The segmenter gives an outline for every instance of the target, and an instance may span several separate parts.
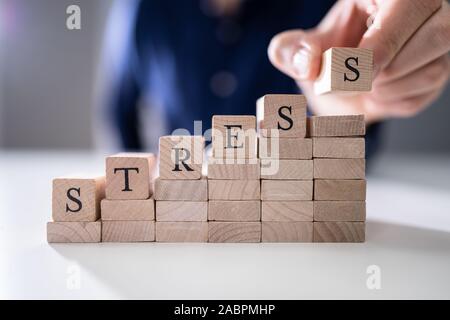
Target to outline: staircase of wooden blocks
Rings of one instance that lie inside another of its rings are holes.
[[[127,153],[111,156],[106,159],[106,175],[101,177],[69,176],[53,180],[52,207],[53,222],[47,224],[47,238],[49,243],[136,242],[209,242],[215,243],[236,242],[365,242],[366,194],[365,167],[365,123],[362,115],[324,116],[307,117],[307,102],[303,95],[266,95],[257,101],[257,116],[213,116],[212,155],[204,164],[205,140],[200,136],[168,136],[160,138],[159,177],[155,175],[157,160],[153,154]],[[322,73],[316,83],[316,90],[319,94],[337,91],[370,91],[372,52],[363,49],[347,48],[333,48],[324,53]],[[208,176],[202,176],[203,165],[208,166]]]

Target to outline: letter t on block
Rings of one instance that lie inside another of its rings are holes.
[[[271,94],[260,98],[257,102],[257,110],[259,130],[263,137],[269,137],[274,136],[272,130],[277,130],[280,138],[305,138],[306,132],[306,122],[307,106],[306,99],[303,95]]]
[[[331,48],[323,53],[321,73],[314,84],[314,90],[316,94],[321,94],[333,92],[366,91],[371,91],[372,86],[373,66],[373,51],[369,49],[357,48]]]
[[[179,179],[194,180],[201,179],[202,175],[202,171],[204,147],[204,138],[201,136],[165,136],[160,138],[159,146],[160,158],[159,171],[160,179]]]
[[[154,155],[150,153],[123,153],[111,156],[106,158],[106,198],[112,200],[144,200],[149,198],[152,194],[152,190],[151,185],[156,165],[156,159]]]

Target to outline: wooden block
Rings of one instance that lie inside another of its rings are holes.
[[[207,221],[208,215],[208,201],[203,201],[199,202],[195,201],[156,201],[156,221],[173,222],[198,222]]]
[[[257,109],[262,109],[262,111],[257,110],[258,115],[263,116],[257,120],[259,122],[261,135],[268,138],[275,133],[271,130],[275,130],[277,136],[284,138],[289,137],[304,138],[306,134],[306,122],[307,104],[305,96],[301,95],[283,94],[270,94],[260,98],[257,102]]]
[[[261,222],[209,222],[209,233],[208,238],[209,242],[214,243],[256,243],[261,242]]]
[[[314,242],[365,242],[365,222],[314,222]]]
[[[73,177],[64,177],[53,179],[52,190],[52,217],[55,222],[92,222],[97,221],[100,217],[100,202],[105,196],[105,177],[89,177],[75,176]]]
[[[154,155],[150,153],[122,153],[116,155],[110,156],[106,158],[106,198],[113,200],[139,200],[148,199],[152,194],[151,183],[153,179],[153,175],[156,165],[156,159]]]
[[[357,48],[331,48],[323,53],[321,71],[317,79],[314,84],[314,90],[316,94],[321,94],[333,92],[359,91],[371,91],[372,86],[373,62],[373,51],[369,49]]]
[[[166,136],[160,138],[159,143],[160,160],[159,165],[159,175],[161,179],[201,179],[202,175],[202,169],[204,149],[204,138],[201,136]]]
[[[261,199],[265,201],[265,200],[280,201],[313,200],[313,181],[306,181],[284,180],[261,180]]]
[[[257,147],[256,143],[257,139],[256,128],[256,116],[213,116],[212,121],[212,126],[213,130],[212,135],[212,153],[214,158],[229,159],[253,159],[257,157]]]
[[[364,115],[346,115],[344,116],[315,116],[308,118],[309,126],[308,124],[309,136],[312,137],[336,137],[359,136],[364,136],[366,128],[364,119]]]
[[[199,180],[163,180],[159,178],[155,180],[155,190],[154,199],[158,201],[159,200],[174,201],[208,201],[207,183],[207,179],[203,178]]]
[[[208,206],[208,221],[227,221],[231,222],[236,221],[261,221],[261,203],[258,199],[253,201],[209,201]]]
[[[47,222],[47,239],[48,243],[99,243],[101,240],[101,224],[100,220],[95,222]]]
[[[261,159],[261,178],[268,180],[313,180],[313,160],[288,160],[266,159]]]
[[[260,200],[260,180],[208,180],[208,188],[209,200]]]
[[[362,201],[366,200],[366,180],[314,180],[314,200],[334,200],[339,201],[343,200],[356,201]]]
[[[209,158],[208,163],[208,179],[223,180],[260,180],[260,164],[259,159],[240,160],[228,161],[221,159],[213,158]]]
[[[313,138],[313,154],[314,158],[365,158],[365,138]]]
[[[314,179],[365,179],[365,159],[314,159]]]
[[[313,222],[296,222],[290,221],[288,222],[262,222],[262,242],[282,242],[286,243],[291,242],[313,242]]]
[[[155,242],[155,221],[102,221],[102,242]]]
[[[150,221],[155,220],[155,201],[151,198],[152,199],[140,200],[110,200],[106,199],[102,200],[101,205],[101,219],[104,221]]]
[[[306,138],[269,138],[259,137],[259,157],[262,159],[268,158],[277,159],[287,159],[308,160],[312,159],[313,150],[312,143],[312,139]]]
[[[170,242],[174,243],[179,242],[208,242],[208,222],[156,222],[156,242]]]
[[[313,201],[262,201],[262,221],[273,221],[288,222],[309,221],[313,221]]]
[[[314,201],[314,221],[344,221],[348,222],[361,221],[365,221],[366,217],[366,201]]]

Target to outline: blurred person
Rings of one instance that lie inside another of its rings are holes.
[[[110,41],[120,53],[115,60],[111,94],[108,103],[108,115],[124,150],[142,150],[144,146],[139,109],[142,98],[151,95],[161,104],[146,106],[156,110],[167,124],[166,135],[178,128],[185,128],[193,132],[193,120],[202,120],[204,130],[210,128],[212,115],[234,115],[255,114],[255,100],[268,93],[303,93],[307,97],[310,113],[318,115],[337,114],[365,114],[368,127],[366,140],[368,156],[376,150],[381,121],[393,117],[410,117],[427,108],[443,92],[450,73],[448,52],[450,48],[450,11],[448,2],[439,0],[327,0],[317,1],[295,0],[201,0],[166,1],[158,0],[126,1],[126,11],[121,0],[121,17],[128,23],[119,33],[109,32]],[[336,94],[317,96],[312,92],[312,83],[319,74],[322,52],[331,47],[360,47],[374,49],[374,79],[372,91],[350,96]],[[114,19],[109,25],[116,25]]]

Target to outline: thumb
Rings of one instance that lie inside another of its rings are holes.
[[[314,80],[318,75],[320,71],[322,52],[320,34],[313,29],[311,30],[293,30],[280,33],[273,38],[268,49],[268,56],[273,65],[281,71],[298,81]]]

